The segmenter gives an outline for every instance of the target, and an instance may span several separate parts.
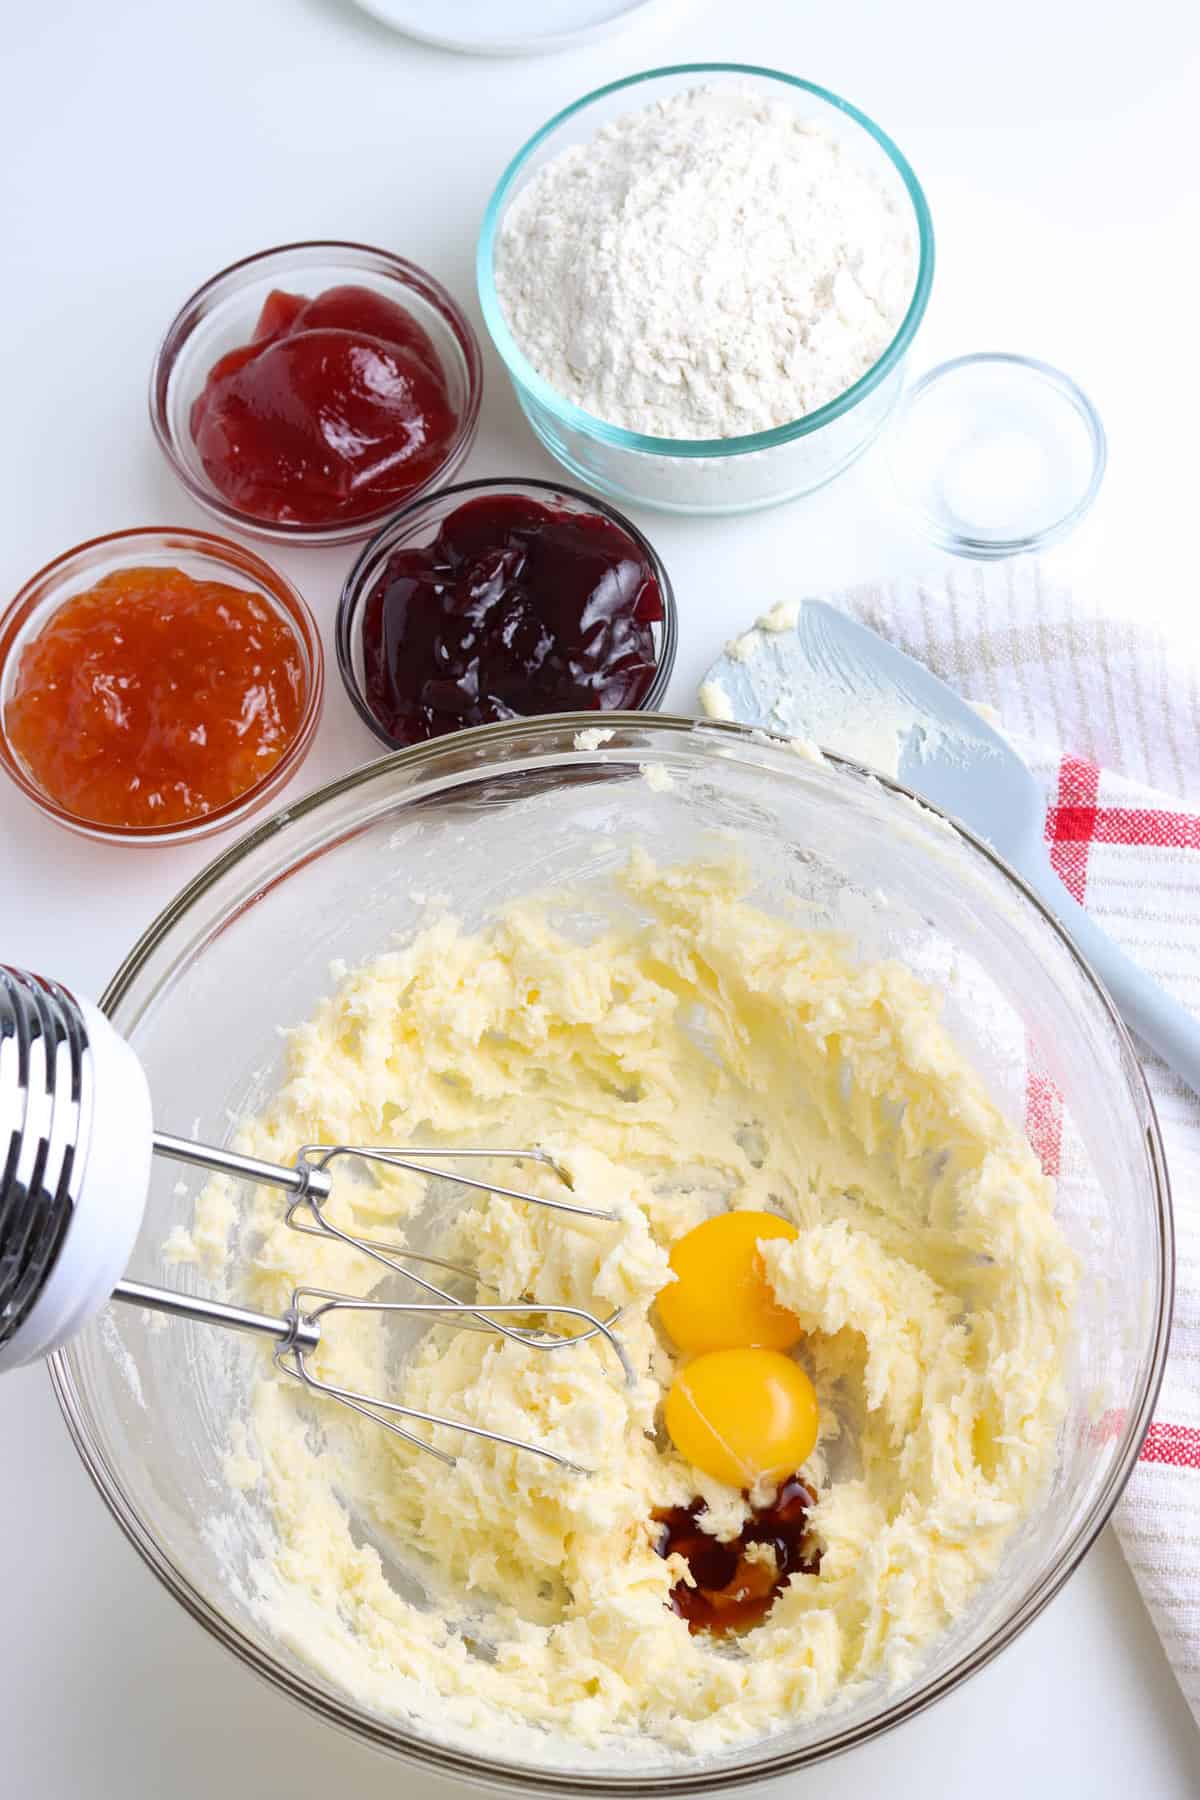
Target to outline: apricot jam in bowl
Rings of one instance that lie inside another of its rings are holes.
[[[240,823],[276,796],[305,759],[320,717],[324,680],[323,655],[317,624],[297,591],[252,551],[211,534],[184,529],[140,528],[95,539],[65,553],[34,576],[0,617],[0,765],[46,817],[81,834],[112,843],[155,845],[189,842]]]
[[[676,606],[667,572],[644,534],[609,504],[575,489],[541,481],[498,478],[453,485],[400,510],[361,552],[344,585],[336,623],[337,656],[350,701],[374,735],[393,749],[477,725],[555,713],[603,714],[659,708],[671,677],[677,638]]]
[[[189,494],[218,518],[247,532],[276,540],[333,545],[367,537],[397,508],[453,477],[474,442],[482,389],[482,364],[476,335],[449,292],[416,265],[385,251],[351,243],[311,241],[264,251],[224,269],[193,294],[171,324],[155,359],[150,386],[150,420],[163,453]]]

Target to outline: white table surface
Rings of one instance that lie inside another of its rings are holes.
[[[148,0],[49,0],[4,9],[5,104],[0,113],[0,342],[4,357],[0,599],[71,543],[127,525],[206,522],[163,465],[146,424],[146,381],[156,339],[182,298],[219,266],[274,243],[329,235],[394,247],[439,274],[478,320],[471,276],[474,234],[495,177],[517,145],[559,105],[618,75],[669,61],[723,58],[793,69],[853,99],[897,136],[926,186],[938,233],[938,270],[913,369],[972,348],[1020,349],[1060,362],[1092,392],[1111,433],[1111,471],[1092,520],[1058,558],[1089,591],[1135,616],[1160,618],[1200,649],[1195,558],[1197,363],[1194,277],[1200,16],[1191,0],[1118,7],[1113,0],[1014,0],[998,11],[949,0],[843,5],[761,0],[667,6],[616,38],[547,59],[473,60],[407,43],[342,0],[214,0],[184,8]],[[198,1800],[218,1787],[233,1800],[419,1794],[433,1785],[335,1735],[250,1677],[181,1613],[120,1537],[78,1464],[40,1368],[0,1382],[0,1789],[39,1800]],[[1180,1797],[1200,1793],[1200,1741],[1110,1532],[1059,1598],[1011,1650],[933,1711],[869,1748],[787,1785],[798,1798],[832,1791],[890,1800],[944,1793]],[[672,571],[681,605],[682,643],[670,703],[691,711],[697,677],[729,634],[777,598],[937,562],[892,514],[878,456],[821,496],[770,514],[711,523],[642,516]],[[0,955],[97,993],[142,928],[209,852],[103,850],[60,832],[0,787]],[[489,352],[482,427],[468,474],[549,473]],[[332,667],[324,724],[298,784],[310,787],[370,753]],[[271,551],[329,625],[346,553]]]

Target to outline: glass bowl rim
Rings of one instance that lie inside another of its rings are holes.
[[[251,1641],[204,1597],[164,1551],[124,1489],[119,1471],[93,1436],[71,1366],[71,1347],[55,1351],[47,1361],[51,1383],[75,1447],[94,1485],[130,1543],[185,1610],[252,1670],[326,1722],[407,1762],[497,1793],[644,1796],[650,1787],[671,1795],[713,1793],[780,1777],[873,1740],[915,1716],[983,1668],[1037,1617],[1077,1568],[1110,1518],[1135,1466],[1163,1378],[1173,1309],[1175,1245],[1169,1174],[1154,1102],[1130,1034],[1092,969],[1035,892],[984,840],[898,782],[836,753],[824,752],[825,763],[933,813],[1005,878],[1057,936],[1107,1016],[1120,1045],[1145,1118],[1160,1253],[1149,1370],[1126,1415],[1121,1450],[1083,1521],[1037,1585],[985,1642],[921,1690],[870,1721],[842,1730],[818,1744],[768,1755],[738,1768],[644,1771],[625,1776],[482,1762],[478,1756],[428,1740],[357,1710],[349,1699],[321,1691],[314,1679],[285,1667]],[[536,734],[562,743],[592,723],[593,715],[576,712],[476,727],[375,759],[322,786],[257,826],[201,870],[143,932],[105,989],[98,1004],[110,1017],[154,952],[197,902],[247,855],[322,806],[380,777],[395,766],[434,761],[442,751],[504,744]],[[789,742],[738,724],[673,715],[626,712],[605,715],[610,727],[783,745]]]
[[[520,147],[503,172],[486,208],[476,251],[476,284],[485,325],[511,379],[564,426],[612,447],[661,456],[684,458],[726,457],[769,450],[800,439],[835,421],[876,388],[904,357],[925,313],[934,273],[935,253],[932,219],[924,192],[909,162],[888,134],[856,106],[818,84],[765,66],[715,61],[661,66],[613,81],[589,92],[554,115]],[[609,95],[661,78],[730,74],[778,83],[811,94],[852,120],[884,151],[903,183],[916,218],[919,246],[917,274],[910,303],[892,341],[869,370],[840,395],[799,419],[759,432],[717,439],[679,439],[634,432],[588,413],[562,395],[539,374],[516,343],[499,302],[494,279],[495,250],[505,206],[514,183],[530,157],[568,120]]]
[[[638,715],[654,711],[664,696],[674,669],[678,643],[678,610],[672,582],[658,551],[641,530],[609,500],[570,485],[538,477],[505,476],[472,479],[443,487],[404,503],[363,546],[347,574],[338,600],[334,627],[336,656],[343,685],[351,704],[377,740],[393,752],[408,747],[396,746],[368,705],[354,672],[352,630],[366,581],[373,572],[372,567],[391,540],[416,514],[442,500],[493,490],[533,490],[544,494],[565,496],[602,515],[627,534],[649,560],[663,600],[662,634],[655,676],[642,703],[635,709]],[[586,716],[595,723],[618,715],[599,710]],[[539,718],[560,715],[526,714],[514,723],[528,723]],[[459,739],[461,731],[440,735]]]
[[[1107,466],[1107,434],[1097,408],[1080,384],[1054,364],[1019,352],[975,351],[941,362],[925,372],[901,395],[889,429],[889,461],[910,416],[924,396],[944,379],[969,368],[1004,366],[1035,375],[1071,406],[1087,430],[1092,458],[1091,471],[1077,498],[1057,519],[1034,531],[1007,538],[978,536],[953,530],[916,502],[895,482],[900,503],[926,538],[940,549],[976,560],[999,560],[1047,548],[1069,534],[1082,521],[1097,497]]]
[[[290,242],[251,253],[220,269],[194,290],[177,310],[159,342],[151,367],[148,400],[151,425],[157,442],[173,473],[193,500],[228,523],[263,538],[316,546],[350,543],[371,533],[396,508],[394,499],[360,518],[312,524],[264,519],[241,510],[192,473],[178,449],[166,411],[171,375],[200,319],[199,308],[214,294],[219,307],[246,285],[252,274],[275,260],[307,252],[332,252],[329,262],[344,260],[347,271],[383,265],[399,289],[415,292],[440,314],[458,345],[466,372],[466,400],[444,463],[402,503],[426,495],[448,470],[455,471],[469,452],[478,428],[484,381],[482,352],[477,333],[456,299],[438,279],[420,265],[387,249],[349,240],[321,239]]]
[[[230,827],[270,797],[293,774],[311,746],[321,714],[324,694],[324,648],[315,617],[296,585],[251,548],[211,532],[190,526],[145,526],[128,528],[92,538],[65,550],[29,577],[0,615],[0,687],[20,631],[33,611],[53,597],[53,590],[92,552],[155,542],[166,548],[180,547],[228,574],[240,574],[264,587],[284,613],[306,661],[306,694],[295,736],[274,765],[249,788],[220,807],[192,819],[164,825],[122,827],[83,818],[45,792],[24,767],[10,743],[0,703],[0,766],[43,815],[83,836],[98,841],[131,846],[181,845]],[[62,597],[51,606],[50,617],[66,602]]]

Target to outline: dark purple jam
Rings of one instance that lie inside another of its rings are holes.
[[[702,1530],[698,1521],[707,1509],[702,1500],[653,1514],[661,1529],[655,1547],[662,1558],[678,1552],[687,1561],[695,1586],[681,1580],[671,1589],[670,1608],[687,1620],[691,1633],[705,1631],[719,1635],[746,1630],[762,1620],[793,1573],[812,1575],[819,1573],[822,1552],[808,1521],[817,1494],[802,1478],[795,1474],[782,1483],[771,1506],[756,1508],[736,1539],[723,1543]],[[746,1557],[749,1546],[766,1544],[774,1551],[774,1565]]]
[[[562,711],[635,709],[649,692],[658,665],[652,626],[663,619],[663,596],[648,557],[627,531],[598,514],[574,514],[515,494],[494,494],[468,501],[445,518],[432,544],[395,551],[367,600],[363,628],[366,702],[374,716],[396,745],[407,745],[465,727],[523,716]]]

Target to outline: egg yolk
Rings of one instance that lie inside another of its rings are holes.
[[[665,1403],[665,1424],[675,1448],[696,1469],[735,1488],[749,1489],[762,1480],[776,1485],[799,1468],[813,1451],[818,1433],[818,1404],[810,1378],[795,1362],[775,1349],[745,1347],[718,1350],[695,1358],[676,1374]]]
[[[803,1332],[794,1315],[776,1303],[765,1276],[757,1243],[764,1238],[797,1238],[797,1228],[775,1215],[759,1211],[728,1211],[712,1217],[681,1237],[671,1248],[668,1262],[677,1279],[661,1289],[656,1301],[661,1324],[677,1348],[694,1353],[749,1346],[784,1350],[797,1343]]]

